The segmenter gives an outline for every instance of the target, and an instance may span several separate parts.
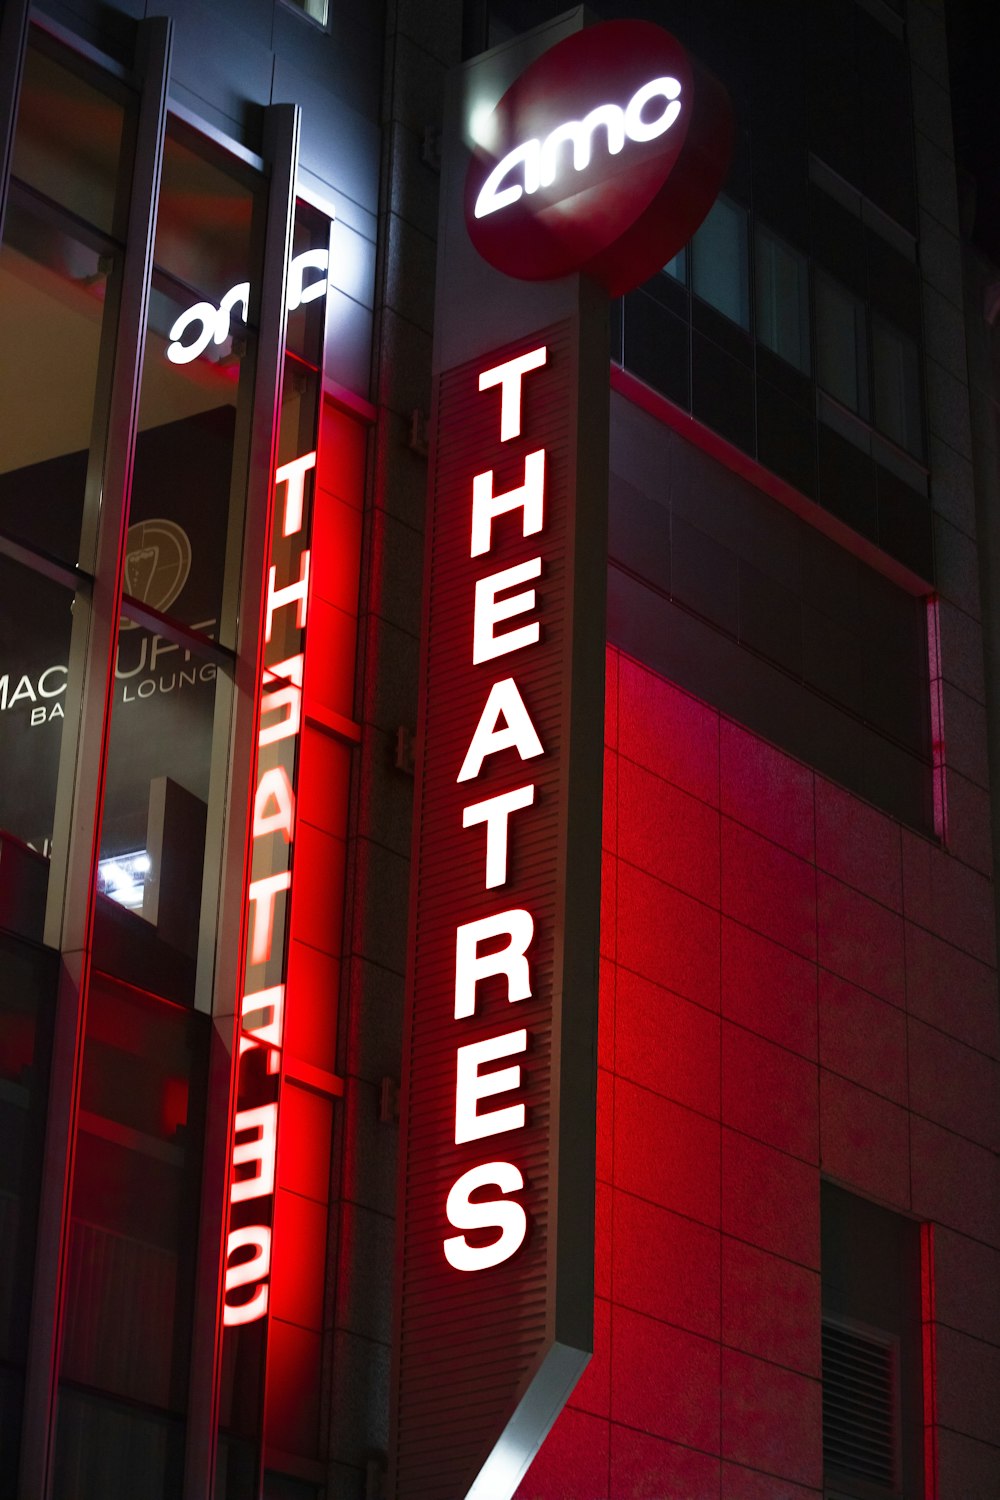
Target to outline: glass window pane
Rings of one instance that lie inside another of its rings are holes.
[[[251,272],[251,239],[254,193],[242,174],[226,170],[174,134],[168,134],[165,144],[154,257],[156,265],[171,276],[217,304],[229,289],[249,279]]]
[[[725,198],[718,198],[692,241],[693,289],[698,296],[744,328],[749,328],[749,308],[747,222],[746,211]]]
[[[133,475],[124,588],[127,594],[208,635],[216,636],[224,581],[235,444],[238,365],[228,373],[216,366],[153,366],[158,341],[152,333],[147,342],[147,369]],[[123,672],[138,664],[125,636],[136,628],[124,621],[120,655]]]
[[[664,273],[682,284],[686,284],[687,278],[687,246],[680,249],[662,268]]]
[[[57,783],[65,715],[73,592],[0,555],[0,927],[42,940]]]
[[[0,531],[71,563],[77,562],[104,326],[110,311],[105,301],[112,258],[15,200],[9,204],[4,245],[0,246],[0,407],[4,414],[4,439],[0,462]]]
[[[118,98],[63,64],[53,42],[33,34],[28,50],[13,149],[11,195],[0,258],[0,408],[4,413],[4,447],[0,467],[0,530],[71,563],[91,564],[78,554],[90,452],[101,413],[102,367],[110,367],[116,296],[116,244],[109,236],[121,232],[127,207],[132,116],[126,91],[109,81]],[[95,477],[91,499],[95,508],[100,494]]]
[[[35,42],[27,51],[16,130],[12,175],[89,223],[110,234],[121,227],[122,210],[117,189],[126,119],[124,106],[57,62],[42,43]]]
[[[920,458],[923,452],[919,366],[915,342],[881,319],[876,318],[873,323],[873,347],[875,422],[880,431],[900,446]]]
[[[215,664],[179,647],[165,636],[137,627],[120,633],[98,869],[98,893],[94,932],[94,965],[99,969],[183,1004],[193,1003],[198,950],[202,882],[217,686]]]
[[[64,1379],[162,1409],[182,1411],[186,1405],[203,1109],[209,1021],[95,974],[90,985],[75,1163],[61,1372]]]
[[[247,323],[249,287],[257,278],[257,262],[250,255],[258,196],[243,174],[229,176],[213,161],[200,158],[184,142],[168,136],[165,151],[164,186],[157,226],[154,280],[144,362],[137,445],[130,508],[129,554],[125,592],[210,635],[216,632],[225,580],[230,508],[233,496],[237,404],[251,395],[254,364],[253,334]]]
[[[756,233],[756,318],[757,336],[761,343],[805,373],[810,371],[809,328],[808,266],[804,257],[759,224]]]
[[[298,306],[288,311],[285,349],[318,368],[322,361],[331,240],[331,221],[325,214],[300,200],[296,206],[293,234],[292,273],[298,284],[294,289],[301,297]],[[297,278],[294,267],[300,268]]]
[[[109,1500],[113,1496],[137,1493],[136,1476],[141,1475],[142,1500],[175,1500],[183,1491],[184,1429],[179,1419],[150,1412],[125,1401],[118,1402],[70,1387],[63,1387],[59,1394],[56,1436],[54,1493],[78,1500]]]
[[[817,377],[821,386],[845,406],[866,419],[869,414],[866,317],[864,304],[844,287],[821,273],[816,278]]]

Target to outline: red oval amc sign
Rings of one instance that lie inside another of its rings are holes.
[[[523,280],[547,280],[577,271],[587,272],[616,297],[650,277],[688,241],[716,197],[728,167],[733,133],[732,114],[726,90],[669,33],[646,21],[609,21],[576,32],[539,57],[511,86],[488,117],[471,121],[476,142],[466,181],[465,212],[470,237],[480,254],[495,268]]]

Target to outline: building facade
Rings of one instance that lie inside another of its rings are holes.
[[[6,0],[0,19],[0,1172],[0,1495],[26,1500],[382,1500],[464,1500],[433,1473],[397,1485],[388,1449],[398,1388],[397,1256],[411,1178],[398,1172],[411,1080],[404,1046],[414,805],[421,772],[421,673],[435,309],[466,294],[445,272],[437,225],[447,78],[458,64],[556,18],[565,7],[514,0],[376,3]],[[599,973],[593,1235],[593,1357],[516,1489],[522,1500],[984,1500],[1000,1492],[1000,1104],[990,734],[997,707],[983,652],[995,638],[996,369],[982,307],[996,274],[961,242],[944,6],[931,0],[825,0],[812,6],[602,0],[588,20],[649,19],[675,33],[729,91],[736,137],[724,187],[694,237],[650,280],[611,304],[601,910],[591,956]],[[503,323],[501,292],[482,319]]]

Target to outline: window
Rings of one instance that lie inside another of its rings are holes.
[[[288,4],[325,28],[328,20],[328,13],[329,7],[328,0],[285,0]]]
[[[822,1348],[824,1481],[829,1494],[839,1500],[874,1500],[922,1493],[921,1263],[919,1225],[830,1184],[823,1184],[821,1200],[822,1260]]]
[[[720,196],[692,240],[693,292],[742,328],[749,329],[748,243],[746,211],[730,200]]]
[[[42,35],[32,34],[26,55],[13,152],[10,194],[0,254],[0,405],[4,413],[0,481],[0,758],[4,789],[0,794],[0,927],[41,941],[44,933],[59,792],[69,784],[65,762],[76,733],[81,665],[71,646],[74,622],[86,614],[92,581],[96,508],[100,502],[100,466],[122,270],[121,226],[128,204],[127,180],[134,100],[111,80],[99,80]]]
[[[238,564],[230,539],[233,506],[242,532],[238,410],[252,395],[255,340],[252,299],[230,302],[228,336],[219,344],[218,333],[197,358],[171,359],[170,350],[197,348],[201,319],[181,335],[174,322],[192,308],[221,307],[239,286],[259,283],[252,229],[263,205],[256,175],[201,149],[193,136],[172,125],[166,137],[154,256],[153,289],[144,363],[126,546],[125,596],[119,633],[100,848],[94,948],[96,967],[169,999],[189,1003],[195,992],[212,771],[219,759],[219,716],[226,700],[217,678],[220,661],[209,642],[232,648],[234,620],[224,601],[233,592]],[[164,623],[154,630],[142,612],[155,609]]]
[[[873,352],[875,424],[886,437],[919,459],[923,453],[919,365],[916,343],[877,315],[873,320]]]
[[[805,258],[764,226],[757,224],[755,240],[755,270],[757,337],[762,344],[804,373],[809,374],[810,364],[808,267]]]
[[[869,414],[869,399],[867,357],[867,318],[865,304],[840,284],[820,272],[816,278],[816,313],[817,375],[819,384],[847,408],[866,419]]]

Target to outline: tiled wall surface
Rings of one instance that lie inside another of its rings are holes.
[[[1000,1209],[996,1192],[1000,1067],[991,882],[972,869],[612,648],[608,656],[599,1106],[596,1344],[595,1356],[519,1491],[521,1500],[805,1500],[822,1486],[819,1191],[821,1174],[934,1228],[934,1402],[938,1500],[981,1500],[1000,1491]]]

